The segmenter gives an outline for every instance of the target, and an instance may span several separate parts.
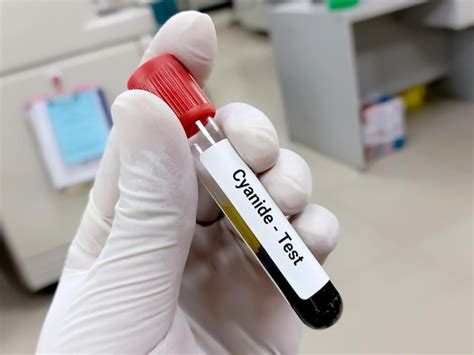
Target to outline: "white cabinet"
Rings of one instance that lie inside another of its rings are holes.
[[[69,90],[81,85],[90,85],[102,88],[110,104],[117,95],[126,89],[127,79],[139,62],[143,50],[141,42],[143,36],[148,36],[155,31],[154,23],[148,15],[148,9],[130,9],[106,18],[100,18],[86,10],[89,2],[54,2],[30,2],[31,16],[37,16],[29,27],[24,24],[14,24],[22,18],[10,18],[2,24],[0,35],[2,53],[0,70],[1,176],[0,220],[5,243],[27,287],[33,291],[56,281],[60,273],[68,246],[75,233],[88,197],[87,189],[70,192],[62,192],[54,189],[50,182],[34,136],[27,121],[23,108],[26,101],[34,97],[52,94],[49,72],[52,67],[61,73],[65,90]],[[11,16],[21,16],[18,11],[6,8],[15,2],[6,2],[1,4],[4,20],[8,9]],[[45,19],[48,14],[52,15],[49,20]],[[34,26],[38,26],[36,36]],[[38,3],[43,4],[44,8],[39,7]]]
[[[93,12],[90,0],[77,0],[73,1],[4,1],[0,2],[1,29],[0,34],[0,76],[29,67],[38,66],[62,58],[73,56],[109,45],[134,41],[138,38],[153,31],[155,26],[151,11],[147,8],[127,8],[121,11],[105,16],[99,16]]]

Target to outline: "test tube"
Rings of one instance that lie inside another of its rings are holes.
[[[214,121],[215,107],[209,100],[186,68],[172,55],[166,54],[154,58],[141,65],[129,79],[128,88],[146,90],[162,98],[172,109],[180,121],[189,140],[198,177],[281,293],[302,321],[310,327],[318,329],[329,327],[338,320],[342,312],[342,299],[326,273],[252,171],[240,157],[230,142],[222,133]]]

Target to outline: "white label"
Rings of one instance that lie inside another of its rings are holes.
[[[250,168],[245,164],[226,138],[211,147],[201,154],[200,159],[202,163],[255,235],[260,243],[297,294],[302,299],[308,299],[321,289],[329,280],[328,276],[267,192]]]

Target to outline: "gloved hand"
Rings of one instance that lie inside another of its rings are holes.
[[[198,184],[187,140],[178,120],[169,107],[157,97],[147,92],[135,90],[122,93],[112,105],[114,124],[105,154],[78,231],[71,245],[60,282],[40,336],[37,352],[56,353],[193,353],[197,352],[255,354],[266,352],[297,353],[302,324],[238,237],[234,233],[207,192]],[[235,103],[218,110],[216,121],[244,160],[260,177],[261,181],[321,263],[335,246],[339,231],[338,221],[328,210],[308,202],[311,195],[311,173],[305,161],[292,151],[280,149],[276,133],[270,121],[263,113],[248,105]],[[193,12],[184,12],[172,18],[157,34],[144,56],[143,61],[164,53],[173,53],[188,69],[202,86],[211,71],[216,51],[216,34],[209,16]]]

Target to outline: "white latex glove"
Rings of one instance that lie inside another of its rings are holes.
[[[58,288],[43,327],[38,346],[38,352],[55,353],[192,353],[196,352],[254,354],[266,352],[297,353],[302,324],[238,237],[234,235],[207,192],[198,184],[187,140],[178,120],[169,107],[157,97],[147,92],[135,90],[125,92],[117,98],[112,107],[114,126],[89,202],[69,252]],[[253,107],[240,103],[228,105],[218,111],[216,121],[244,160],[260,177],[261,181],[321,263],[335,246],[339,231],[337,219],[325,208],[309,203],[312,181],[310,171],[303,159],[293,152],[279,148],[276,132],[267,117]],[[186,66],[202,86],[210,73],[216,51],[215,29],[209,16],[193,12],[184,12],[174,17],[159,31],[144,56],[144,60],[163,53],[172,53]]]

